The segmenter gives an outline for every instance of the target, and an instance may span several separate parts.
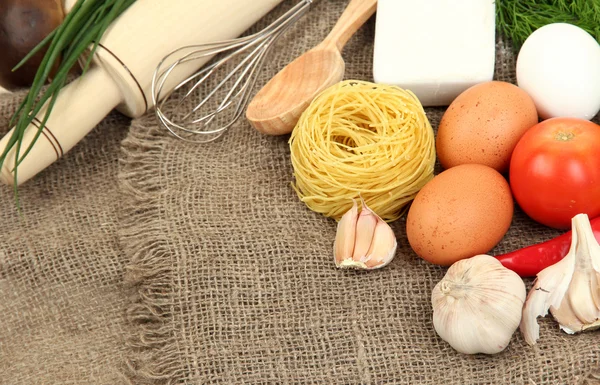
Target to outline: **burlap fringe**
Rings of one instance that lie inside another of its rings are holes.
[[[178,358],[173,331],[168,327],[172,304],[170,300],[171,266],[167,263],[169,251],[166,236],[161,230],[158,200],[161,191],[157,191],[158,181],[155,166],[167,139],[156,126],[145,129],[139,129],[145,121],[141,119],[133,122],[138,128],[133,127],[129,136],[122,144],[122,157],[120,163],[119,180],[123,195],[121,206],[121,221],[120,237],[124,251],[132,258],[127,266],[124,279],[131,292],[132,297],[127,313],[127,319],[138,331],[127,343],[134,354],[127,364],[129,377],[138,384],[170,384],[182,366]],[[158,240],[148,244],[148,239]]]

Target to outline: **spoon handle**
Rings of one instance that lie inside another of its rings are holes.
[[[351,0],[347,7],[334,27],[323,43],[326,45],[333,45],[340,51],[341,51],[349,39],[375,12],[377,5],[377,0]]]

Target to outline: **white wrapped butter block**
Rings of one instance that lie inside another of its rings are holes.
[[[374,51],[374,82],[396,85],[414,92],[424,106],[447,106],[462,92],[473,85],[493,79],[495,60],[495,0],[379,0],[376,18],[376,27]]]

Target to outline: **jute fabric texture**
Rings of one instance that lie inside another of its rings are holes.
[[[117,203],[120,197],[117,180],[119,144],[126,134],[131,121],[113,112],[81,143],[62,159],[19,189],[22,214],[17,213],[12,188],[5,186],[0,187],[0,217],[2,233],[0,240],[0,384],[12,385],[85,384],[112,384],[130,383],[124,374],[128,348],[125,342],[128,336],[125,310],[127,303],[123,282],[124,256],[117,244]],[[7,133],[9,120],[24,93],[0,95],[0,133]]]
[[[308,210],[293,192],[287,136],[270,137],[257,133],[243,118],[217,142],[201,145],[175,140],[149,116],[133,122],[124,144],[119,180],[123,196],[119,233],[124,250],[131,259],[126,278],[138,300],[129,308],[128,316],[141,332],[133,343],[140,356],[135,362],[136,381],[151,384],[484,384],[550,384],[581,383],[600,362],[600,333],[566,336],[551,319],[542,319],[540,344],[530,348],[517,332],[506,351],[494,356],[467,356],[458,354],[435,334],[432,323],[431,291],[446,270],[421,261],[408,246],[403,218],[393,224],[400,245],[395,260],[383,270],[365,273],[335,270],[331,251],[337,223]],[[278,42],[257,83],[261,86],[281,68],[325,37],[348,2],[335,0],[319,2],[312,11]],[[346,79],[372,80],[374,22],[372,18],[350,41],[343,54],[346,64]],[[509,251],[559,234],[536,224],[517,211],[511,230],[494,252]],[[514,82],[515,61],[512,48],[498,39],[496,79]],[[444,109],[426,109],[432,124],[436,129]],[[286,2],[254,28],[262,27],[294,2]],[[399,36],[398,49],[403,47]]]
[[[431,320],[430,293],[446,270],[421,261],[408,247],[402,219],[393,224],[400,245],[395,260],[383,270],[365,273],[336,270],[331,256],[336,223],[310,211],[294,195],[287,137],[268,137],[258,133],[242,119],[221,140],[207,145],[193,145],[176,140],[159,127],[152,115],[132,121],[114,112],[64,158],[20,188],[23,216],[16,213],[11,188],[0,185],[0,385],[85,384],[591,384],[598,384],[600,332],[571,336],[563,334],[551,319],[541,321],[541,342],[532,349],[516,333],[508,349],[497,356],[465,356],[458,354],[436,335]],[[348,1],[323,0],[276,44],[256,85],[261,86],[278,70],[326,36]],[[349,42],[343,54],[347,67],[346,78],[372,80],[373,18]],[[506,251],[547,239],[557,234],[529,220],[518,210],[509,233],[494,252]],[[514,82],[514,56],[510,47],[499,40],[496,79]],[[0,135],[8,131],[8,121],[24,94],[0,95]],[[260,29],[295,3],[287,0],[253,29]],[[433,126],[437,128],[443,109],[426,109]]]

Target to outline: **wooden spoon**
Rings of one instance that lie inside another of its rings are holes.
[[[288,134],[292,131],[301,115],[319,92],[343,80],[345,69],[345,64],[340,52],[350,38],[376,11],[377,0],[351,0],[346,9],[328,36],[317,46],[303,54],[285,67],[266,84],[256,95],[247,108],[246,117],[257,130],[265,134],[274,135]]]

